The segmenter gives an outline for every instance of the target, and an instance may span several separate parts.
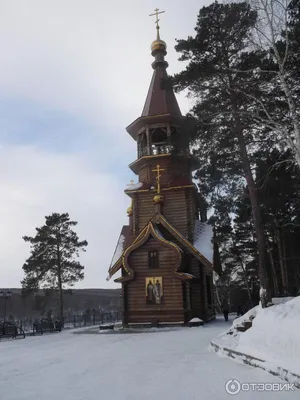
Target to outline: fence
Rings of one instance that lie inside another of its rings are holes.
[[[83,315],[84,316],[74,316],[67,318],[64,319],[64,328],[72,328],[88,326],[95,325],[99,324],[112,323],[118,322],[122,320],[122,313],[118,312],[111,312],[107,313],[102,313],[98,315],[93,315],[89,318]]]
[[[100,313],[89,315],[80,315],[66,316],[64,319],[64,329],[69,329],[95,325],[109,323],[114,323],[118,322],[122,320],[122,313],[117,311],[108,312]],[[33,326],[37,318],[23,318],[25,319],[10,321],[23,329],[25,333],[30,334],[33,330]]]

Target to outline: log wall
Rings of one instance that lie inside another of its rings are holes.
[[[148,183],[156,187],[156,178],[157,174],[153,171],[159,163],[160,168],[164,169],[161,175],[161,179],[160,181],[162,186],[166,186],[172,184],[172,180],[173,181],[179,178],[189,178],[191,185],[192,183],[192,176],[190,171],[188,162],[181,162],[177,159],[170,156],[162,157],[156,160],[150,159],[145,160],[145,163],[140,167],[139,172],[139,181]]]
[[[163,190],[162,193],[166,198],[162,207],[162,214],[174,228],[178,230],[183,235],[191,240],[193,239],[194,225],[194,213],[195,205],[193,193],[195,189],[191,188],[187,189],[181,188],[182,189],[167,190]],[[134,216],[133,219],[136,223],[137,234],[141,231],[153,216],[155,214],[156,210],[153,198],[156,192],[154,191],[144,192],[138,193],[134,206],[133,212]]]
[[[129,324],[139,324],[161,322],[183,322],[186,316],[197,317],[206,320],[211,313],[207,303],[206,270],[194,256],[185,256],[183,263],[184,272],[192,273],[196,279],[187,284],[175,278],[174,271],[178,254],[174,249],[165,246],[155,239],[150,238],[147,242],[130,254],[128,261],[130,266],[135,272],[134,280],[123,284],[124,304],[124,323]],[[192,177],[188,162],[176,159],[171,156],[164,156],[157,159],[145,159],[145,163],[139,166],[139,181],[147,183],[157,188],[156,175],[153,171],[158,163],[163,170],[160,181],[165,200],[161,208],[162,214],[172,226],[191,242],[193,241],[194,227],[194,222],[197,217],[197,203],[195,187],[183,187],[187,184],[192,184]],[[138,235],[158,210],[153,201],[156,190],[151,190],[133,192],[133,215],[130,219],[134,238]],[[162,277],[163,283],[163,303],[159,305],[155,304],[147,304],[146,289],[146,281],[147,277]],[[159,250],[159,268],[148,268],[148,252],[152,250]],[[182,187],[172,187],[174,182],[180,182],[181,177],[181,182],[185,182]],[[172,236],[169,240],[176,242]]]
[[[178,257],[177,251],[162,245],[151,237],[142,247],[132,252],[129,258],[129,265],[135,270],[135,279],[127,284],[127,312],[126,319],[127,323],[146,323],[158,321],[160,322],[183,322],[184,318],[183,295],[182,282],[174,277],[173,273]],[[159,305],[155,304],[147,304],[146,297],[146,277],[162,277],[163,285],[163,304]],[[159,250],[159,268],[148,268],[148,251]]]

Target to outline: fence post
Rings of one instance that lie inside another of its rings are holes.
[[[75,329],[76,326],[76,317],[74,314],[73,319],[73,323]]]

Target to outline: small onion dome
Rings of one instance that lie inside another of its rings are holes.
[[[154,203],[156,204],[160,204],[164,202],[164,196],[160,194],[156,194],[153,199]]]
[[[162,40],[161,39],[157,39],[151,43],[151,49],[152,53],[156,51],[160,51],[165,52],[167,47],[166,43]]]
[[[133,210],[131,206],[127,208],[127,214],[129,217],[132,216],[133,212]]]

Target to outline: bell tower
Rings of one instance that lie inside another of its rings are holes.
[[[189,138],[186,123],[186,118],[182,115],[167,74],[168,63],[165,59],[167,52],[167,45],[160,37],[160,32],[158,14],[162,13],[156,9],[154,14],[150,14],[156,16],[156,27],[157,33],[156,38],[151,45],[151,53],[154,58],[152,65],[153,73],[148,92],[141,116],[131,123],[126,129],[137,144],[137,159],[128,166],[137,175],[140,186],[138,190],[134,190],[136,186],[129,187],[125,192],[132,198],[132,208],[130,214],[133,235],[136,236],[155,212],[160,212],[186,237],[191,241],[193,237],[194,220],[198,219],[197,198],[197,190],[192,180],[192,171],[198,168],[198,160],[190,154],[189,145]],[[157,169],[161,170],[158,177]]]
[[[198,160],[190,154],[189,134],[186,122],[186,118],[182,115],[167,73],[168,64],[165,58],[167,54],[167,45],[160,37],[160,32],[158,15],[162,13],[155,9],[156,22],[156,38],[151,45],[151,53],[154,59],[152,64],[153,74],[141,116],[132,122],[126,129],[137,144],[137,158],[128,166],[138,176],[137,183],[131,182],[124,191],[131,198],[131,205],[127,210],[129,224],[123,227],[109,271],[108,280],[121,268],[122,275],[114,281],[121,283],[124,303],[124,325],[143,324],[186,323],[195,316],[206,320],[214,318],[212,278],[213,262],[212,227],[206,224],[205,215],[199,208],[199,193],[192,179],[192,172],[198,168]]]

